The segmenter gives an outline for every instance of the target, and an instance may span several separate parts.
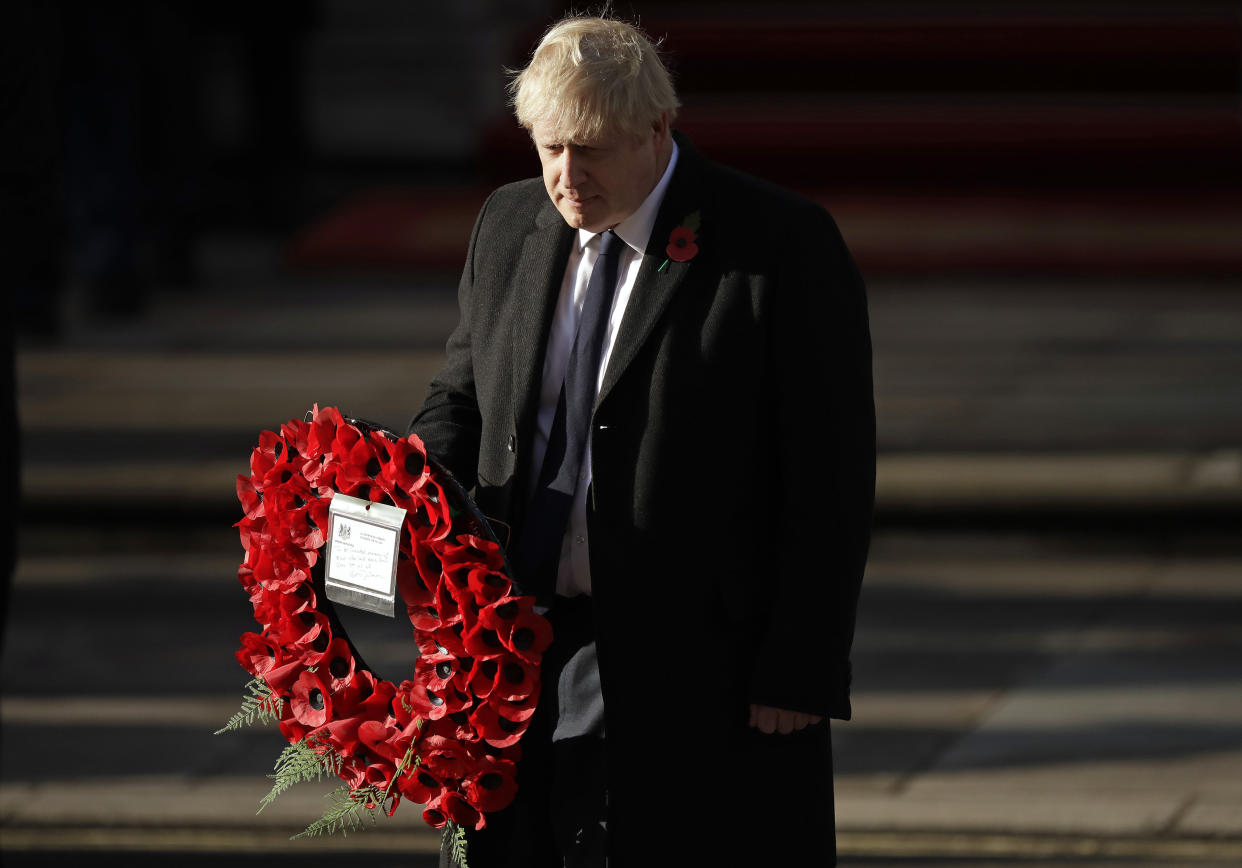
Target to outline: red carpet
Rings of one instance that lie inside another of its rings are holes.
[[[1227,195],[1165,193],[1092,195],[1088,193],[1038,194],[1025,191],[1009,194],[976,192],[969,195],[814,194],[832,212],[866,276],[946,276],[951,274],[1173,276],[1242,276],[1242,205]],[[286,262],[293,267],[456,273],[463,262],[474,218],[489,191],[480,188],[453,190],[385,189],[364,191],[348,199],[301,232],[286,248]]]

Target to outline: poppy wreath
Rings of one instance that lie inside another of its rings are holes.
[[[512,802],[521,739],[539,700],[541,656],[553,637],[551,627],[509,576],[502,548],[459,484],[430,457],[416,434],[401,437],[317,404],[305,420],[291,420],[277,432],[263,431],[250,459],[250,475],[238,475],[237,491],[245,516],[236,524],[246,556],[237,573],[261,630],[243,634],[236,658],[253,677],[247,701],[222,732],[258,718],[276,721],[289,744],[277,765],[276,785],[264,804],[293,782],[332,772],[345,781],[335,804],[307,834],[355,826],[359,808],[393,814],[402,798],[424,805],[423,819],[433,827],[484,828],[486,816]],[[324,592],[321,555],[329,525],[329,502],[336,493],[406,509],[399,545],[397,584],[419,652],[410,677],[399,684],[377,678],[365,665],[345,635]]]

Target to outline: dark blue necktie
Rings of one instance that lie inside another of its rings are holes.
[[[617,284],[618,266],[622,241],[610,230],[600,235],[600,252],[592,270],[551,429],[546,451],[521,541],[514,556],[519,579],[528,592],[555,582],[562,544],[585,454],[604,340]]]

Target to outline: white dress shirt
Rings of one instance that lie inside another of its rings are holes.
[[[533,451],[532,478],[537,479],[542,463],[592,270],[599,256],[599,234],[580,229],[570,253],[552,322],[546,350]],[[626,245],[619,250],[618,283],[604,337],[596,386],[596,395],[602,382],[660,207],[678,159],[678,147],[674,141],[669,164],[657,184],[636,211],[612,229]],[[572,596],[591,592],[588,536],[586,522],[586,493],[592,477],[589,437],[563,544],[556,586],[557,594]]]

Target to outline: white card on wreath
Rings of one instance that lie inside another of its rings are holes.
[[[336,493],[329,504],[330,525],[326,549],[325,586],[328,599],[332,602],[395,618],[396,575],[400,534],[407,510],[394,506],[360,499]]]

